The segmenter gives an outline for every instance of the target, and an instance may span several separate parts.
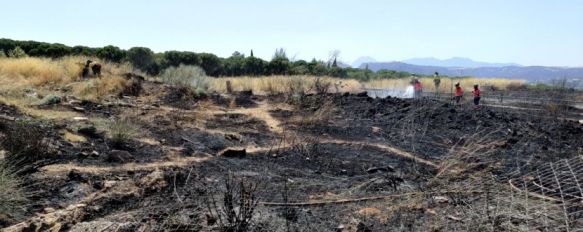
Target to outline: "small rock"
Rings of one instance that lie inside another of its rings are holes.
[[[89,155],[91,155],[86,152],[79,152],[78,154],[77,152],[77,157],[80,159],[84,159],[89,157]]]
[[[434,196],[433,199],[435,202],[440,203],[445,203],[449,202],[449,198],[444,196]]]
[[[363,222],[359,222],[356,227],[356,232],[372,232],[372,231],[369,226],[368,226],[364,223]]]
[[[340,225],[336,227],[336,231],[338,232],[342,232],[344,230],[345,226],[341,224]]]
[[[134,156],[130,153],[128,151],[120,150],[113,150],[108,153],[106,158],[106,162],[118,163],[122,163],[131,162],[135,160]]]
[[[85,182],[87,180],[87,176],[79,171],[75,169],[72,169],[67,175],[70,180],[74,181]]]
[[[463,220],[459,217],[454,216],[452,215],[448,215],[447,218],[455,221],[461,221]]]
[[[78,112],[85,112],[85,108],[81,107],[73,107],[73,111],[74,110]]]
[[[117,181],[107,180],[109,181],[105,181],[103,184],[103,188],[107,188],[106,189],[113,187],[117,184]]]
[[[52,213],[56,211],[54,208],[48,207],[43,209],[45,213]]]
[[[97,130],[95,126],[91,125],[83,125],[77,129],[77,132],[88,136],[91,137],[96,138],[94,137],[99,137],[97,133]]]
[[[428,214],[437,215],[437,212],[433,209],[427,209],[426,211]]]
[[[93,151],[89,154],[93,157],[98,157],[99,156],[99,152],[95,151]]]
[[[219,156],[230,158],[244,158],[246,155],[246,149],[230,148],[226,148],[218,153],[218,157]]]
[[[5,115],[0,115],[0,119],[2,119],[10,121],[15,121],[15,117],[13,117]]]
[[[82,103],[82,101],[76,100],[71,100],[67,103],[70,105],[77,105]]]
[[[78,121],[87,121],[90,120],[86,117],[74,117],[73,120]]]
[[[389,166],[384,166],[386,167],[373,167],[366,170],[366,172],[370,174],[380,172],[394,172],[394,168],[393,168]]]
[[[367,97],[368,95],[369,94],[365,91],[363,92],[357,93],[356,96],[359,97]]]

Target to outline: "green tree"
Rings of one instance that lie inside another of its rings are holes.
[[[8,52],[8,56],[12,58],[21,58],[26,57],[28,56],[23,49],[18,46]]]
[[[297,60],[299,61],[292,62],[290,72],[290,74],[295,75],[306,75],[310,73],[309,66],[309,65],[306,61],[302,60]]]
[[[267,62],[261,59],[254,57],[248,57],[244,59],[244,63],[243,65],[245,74],[253,76],[266,75],[266,70],[268,65]]]
[[[57,58],[72,54],[71,53],[71,48],[65,45],[61,44],[51,44],[42,52],[44,52],[43,56],[47,56],[53,58]]]
[[[71,54],[76,55],[91,56],[95,55],[96,49],[91,48],[86,46],[74,46],[71,50]]]
[[[244,54],[240,53],[236,51],[228,58],[224,60],[223,70],[222,74],[224,75],[231,76],[240,76],[245,74],[245,66],[244,68],[245,58]]]
[[[148,71],[148,69],[151,65],[155,63],[154,60],[154,54],[149,48],[141,47],[131,47],[127,52],[127,56],[128,60],[134,67],[144,71]]]
[[[200,65],[205,71],[208,75],[213,76],[218,76],[221,70],[220,71],[221,65],[221,60],[216,55],[209,53],[201,53],[199,54],[201,62]]]
[[[118,63],[122,61],[126,56],[126,51],[123,50],[118,47],[110,45],[109,45],[102,48],[97,49],[96,54],[99,58],[113,62],[117,62]]]
[[[326,64],[322,61],[317,61],[314,57],[308,64],[309,73],[316,76],[322,76],[326,74],[326,68],[327,70]]]
[[[290,63],[285,50],[283,48],[279,48],[278,50],[277,48],[272,59],[269,63],[269,70],[270,74],[283,75],[289,73]]]
[[[199,55],[193,52],[183,51],[185,52],[177,51],[168,51],[163,53],[161,61],[161,68],[164,69],[171,67],[176,67],[180,65],[180,64],[189,65],[200,65],[201,61]]]

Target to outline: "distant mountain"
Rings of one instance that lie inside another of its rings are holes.
[[[451,67],[473,68],[484,67],[495,67],[518,66],[522,66],[514,63],[492,63],[476,61],[468,58],[458,57],[454,57],[452,58],[443,60],[434,58],[417,58],[409,59],[401,61],[401,62],[409,64],[425,66]]]
[[[350,65],[341,61],[338,61],[337,63],[338,67],[345,68],[351,67]]]
[[[468,68],[446,67],[428,66],[414,65],[401,62],[376,62],[372,63],[365,63],[361,64],[360,68],[364,68],[368,64],[369,69],[372,71],[377,71],[383,69],[390,70],[403,71],[418,74],[427,75],[431,75],[435,72],[441,73],[439,75],[456,76],[491,77],[515,79],[522,79],[531,82],[547,82],[551,80],[566,78],[569,80],[583,80],[583,67],[577,68],[554,67],[534,66],[516,66],[494,67],[480,67]]]
[[[352,67],[356,68],[361,66],[361,64],[366,63],[372,63],[377,61],[374,58],[366,56],[365,56],[357,58],[352,64]]]

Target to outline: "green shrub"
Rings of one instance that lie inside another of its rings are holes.
[[[23,58],[28,56],[23,49],[17,46],[13,49],[9,51],[7,55],[12,58]]]
[[[0,49],[0,58],[5,58],[7,56],[5,52],[3,51],[5,50]]]
[[[203,69],[197,66],[187,65],[179,65],[181,66],[168,68],[162,73],[161,77],[164,82],[177,87],[185,87],[192,88],[196,92],[206,92],[210,85],[210,78],[206,76],[206,75]]]
[[[61,96],[50,94],[46,96],[39,102],[39,105],[48,105],[59,104],[62,100]]]

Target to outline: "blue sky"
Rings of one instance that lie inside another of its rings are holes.
[[[324,1],[308,0],[280,1],[268,0],[247,1],[225,0],[202,1],[172,0],[161,1],[147,0],[138,1],[128,0],[81,1],[67,0],[43,1],[19,0],[1,0],[2,16],[0,23],[0,37],[24,40],[33,40],[63,43],[69,45],[102,46],[112,44],[126,49],[135,46],[147,46],[155,51],[182,50],[214,53],[220,56],[228,56],[236,50],[248,54],[251,48],[256,55],[269,60],[276,48],[284,47],[289,55],[301,59],[325,59],[331,50],[341,50],[341,60],[349,63],[361,56],[370,56],[380,61],[389,61],[420,57],[448,58],[455,56],[468,57],[476,60],[492,62],[514,62],[526,65],[583,66],[583,1],[571,0],[490,0],[486,1],[456,0],[427,1],[417,0]]]

